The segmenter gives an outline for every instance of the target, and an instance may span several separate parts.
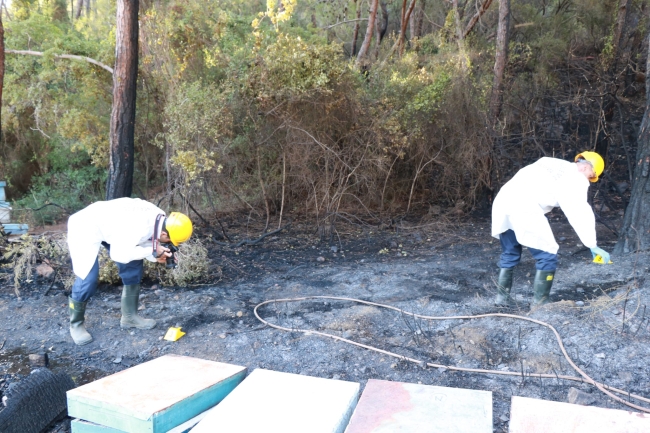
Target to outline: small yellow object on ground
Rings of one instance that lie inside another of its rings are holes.
[[[593,261],[595,263],[601,264],[605,264],[604,260],[601,255],[596,255]],[[606,264],[613,264],[613,263],[610,259],[609,262]]]
[[[182,332],[180,327],[170,327],[164,337],[165,340],[170,341],[176,341],[186,334],[185,332]]]

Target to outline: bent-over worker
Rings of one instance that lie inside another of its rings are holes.
[[[600,254],[607,264],[610,258],[609,254],[597,246],[594,213],[587,199],[590,182],[596,182],[604,169],[604,162],[601,156],[594,152],[586,151],[576,155],[574,163],[556,158],[543,157],[536,162],[519,170],[513,178],[504,185],[495,198],[492,210],[492,236],[500,240],[502,248],[499,264],[500,269],[495,304],[500,306],[511,305],[510,293],[513,279],[513,268],[521,261],[522,245],[528,247],[536,261],[536,273],[534,281],[534,296],[532,307],[549,303],[549,296],[557,266],[557,252],[559,247],[555,240],[548,220],[545,215],[557,206],[561,208],[584,245],[590,249],[594,257]]]
[[[70,334],[77,345],[89,344],[93,339],[84,326],[86,304],[96,291],[99,277],[98,253],[102,245],[107,248],[111,259],[116,262],[123,285],[120,327],[127,328],[152,329],[156,324],[155,320],[142,318],[137,314],[141,280],[143,275],[144,264],[143,258],[153,262],[166,263],[167,258],[173,256],[170,250],[163,245],[171,243],[176,246],[188,240],[192,233],[192,223],[186,215],[174,211],[168,216],[160,209],[147,201],[131,198],[120,198],[112,200],[96,202],[70,216],[68,223],[68,243],[73,269],[76,277],[69,300],[70,324]]]

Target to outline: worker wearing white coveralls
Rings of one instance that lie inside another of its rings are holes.
[[[142,318],[137,313],[140,285],[144,267],[143,258],[153,262],[165,263],[172,254],[163,244],[177,245],[188,240],[192,232],[192,223],[186,215],[173,211],[168,217],[161,209],[150,203],[139,199],[121,198],[113,200],[96,202],[74,214],[68,219],[68,244],[74,272],[76,277],[69,300],[70,322],[70,333],[75,343],[79,345],[90,343],[93,337],[85,330],[84,319],[86,304],[97,288],[99,276],[98,253],[102,245],[108,249],[111,259],[116,262],[124,286],[121,300],[121,327],[128,328],[152,329],[156,324],[155,320]]]
[[[536,269],[533,306],[549,303],[549,296],[557,264],[557,252],[559,247],[555,240],[550,226],[545,214],[557,207],[561,208],[584,245],[591,249],[592,255],[601,255],[607,264],[610,254],[597,247],[594,213],[586,198],[590,182],[596,182],[604,168],[604,161],[596,152],[584,152],[576,156],[575,163],[559,159],[545,157],[522,169],[508,182],[500,190],[494,201],[492,211],[492,236],[501,240],[502,252],[499,263],[500,270],[495,304],[502,306],[511,304],[510,291],[512,286],[513,268],[521,261],[522,245],[528,247],[536,261]]]

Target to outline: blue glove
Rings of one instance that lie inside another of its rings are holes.
[[[600,255],[603,259],[604,263],[607,264],[610,262],[610,254],[608,253],[604,250],[598,247],[595,247],[590,249],[592,253],[593,258],[594,258],[598,255]]]

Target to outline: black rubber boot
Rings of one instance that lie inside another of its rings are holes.
[[[137,313],[139,301],[140,285],[136,284],[137,285],[124,285],[121,300],[121,308],[122,316],[120,322],[120,326],[123,328],[153,329],[156,325],[156,321],[152,319],[147,319],[140,317]]]
[[[84,345],[93,341],[93,337],[89,334],[85,328],[84,321],[85,310],[87,302],[78,302],[69,297],[70,328],[70,333],[73,340],[77,345]]]
[[[495,299],[494,304],[498,306],[509,306],[515,303],[509,295],[512,287],[513,279],[513,274],[514,268],[501,268],[498,278],[497,285],[497,295]]]
[[[545,271],[537,270],[535,277],[534,284],[534,298],[533,302],[531,306],[540,306],[546,304],[550,302],[549,297],[551,289],[553,282],[555,271]]]

